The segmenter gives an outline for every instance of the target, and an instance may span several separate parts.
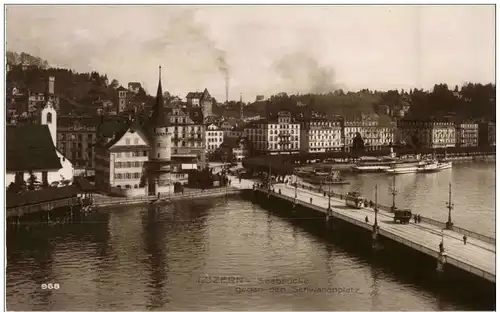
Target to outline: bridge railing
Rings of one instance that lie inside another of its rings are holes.
[[[414,249],[422,252],[434,257],[434,258],[438,258],[439,252],[429,247],[424,244],[406,239],[398,236],[394,234],[389,231],[383,229],[379,229],[379,233],[384,236],[408,246]],[[446,258],[446,262],[464,270],[480,276],[486,279],[491,281],[495,281],[495,276],[481,269],[477,268],[474,264],[467,261],[461,260],[447,254]],[[366,228],[366,224],[363,222],[350,217],[333,212],[333,216],[340,217],[343,219],[349,219],[351,223],[360,227]],[[255,189],[265,193],[269,191],[267,188],[258,186],[253,189]],[[311,204],[300,199],[296,199],[297,203],[306,206],[311,205]],[[275,196],[286,196],[284,195],[273,191]]]
[[[495,245],[496,243],[496,239],[485,235],[462,228],[454,225],[452,230],[468,237],[477,239],[487,243]],[[318,187],[309,185],[302,183],[297,183],[297,187],[307,190],[320,193],[325,193],[325,187]],[[426,217],[421,217],[422,222],[442,228],[446,228],[446,223],[441,221]],[[387,212],[391,212],[391,207],[386,205],[378,204],[378,208]],[[346,194],[342,194],[331,192],[331,196],[337,198],[341,199],[345,199]],[[294,186],[294,183],[289,184]]]
[[[103,205],[135,203],[140,203],[154,200],[159,198],[164,200],[167,199],[191,198],[195,198],[198,196],[204,196],[221,195],[226,193],[231,193],[239,190],[233,187],[228,186],[227,188],[225,187],[209,189],[201,190],[189,190],[182,192],[173,193],[167,194],[163,194],[159,197],[156,195],[143,196],[131,197],[101,197],[95,198],[95,203],[98,205]]]

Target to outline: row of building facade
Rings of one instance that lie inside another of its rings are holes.
[[[188,93],[186,104],[179,101],[165,105],[160,82],[156,102],[150,116],[129,116],[127,121],[119,116],[105,118],[92,116],[57,116],[57,106],[51,104],[49,127],[53,136],[52,140],[58,152],[72,162],[75,176],[84,172],[91,175],[95,172],[97,186],[104,190],[117,189],[135,189],[147,186],[155,190],[168,186],[165,181],[187,181],[186,171],[203,167],[209,156],[222,150],[232,153],[237,162],[251,155],[301,153],[319,153],[350,150],[354,137],[359,136],[363,139],[366,149],[381,149],[394,144],[404,144],[432,148],[490,146],[495,146],[495,126],[494,122],[480,123],[469,121],[454,122],[439,120],[411,120],[403,119],[396,122],[370,119],[351,121],[338,116],[328,116],[312,113],[307,116],[293,116],[289,111],[280,111],[274,116],[249,121],[225,120],[213,116],[211,111],[212,99],[207,90]],[[56,104],[54,94],[54,81],[49,79],[44,99]],[[123,92],[135,92],[129,85],[129,90],[117,90]]]

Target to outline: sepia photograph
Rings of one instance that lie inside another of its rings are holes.
[[[12,311],[496,311],[496,4],[409,4],[175,3],[142,4],[52,3],[22,4],[4,3],[5,189],[5,310]]]

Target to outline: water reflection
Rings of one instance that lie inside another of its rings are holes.
[[[400,281],[397,276],[372,266],[370,259],[344,249],[301,225],[271,214],[265,210],[239,198],[227,201],[208,200],[190,201],[152,209],[146,205],[103,210],[101,221],[72,225],[65,225],[55,228],[7,235],[7,306],[9,310],[163,310],[304,310],[308,309],[371,310],[399,310],[403,309],[432,310],[442,307],[456,309],[475,308],[474,302],[468,307],[447,298],[438,299],[432,292]],[[269,293],[239,294],[235,292],[236,285],[198,283],[198,277],[207,274],[214,276],[227,275],[243,276],[255,283],[256,278],[291,277],[307,279],[309,287],[357,287],[361,291],[354,295],[341,295],[301,293],[273,294]],[[65,287],[58,292],[40,292],[39,283],[56,280]]]
[[[152,205],[148,207],[143,226],[143,243],[147,257],[142,261],[149,266],[148,272],[150,280],[147,285],[150,290],[148,297],[147,309],[152,309],[161,308],[170,301],[167,299],[169,295],[168,290],[164,287],[168,280],[167,272],[168,270],[164,247],[165,243],[163,239],[165,235],[164,223],[159,220],[160,212],[158,207]]]

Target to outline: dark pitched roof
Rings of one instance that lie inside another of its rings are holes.
[[[137,132],[143,139],[146,143],[147,144],[149,144],[150,140],[148,133],[143,129],[141,125],[136,122],[132,122],[132,123],[123,128],[122,129],[121,131],[117,132],[114,138],[107,143],[106,142],[105,148],[108,149],[110,148],[120,140],[129,130],[133,132]]]
[[[195,124],[199,124],[203,123],[203,115],[202,108],[198,107],[189,107],[185,109],[185,112],[189,117]]]
[[[106,120],[105,122],[101,123],[97,126],[97,135],[100,137],[109,138],[114,136],[114,134],[122,130],[124,126],[124,123],[117,119],[118,120]]]
[[[211,100],[212,98],[209,93],[207,89],[205,88],[206,89],[202,92],[189,92],[186,97],[187,98],[193,98],[203,100]]]
[[[121,86],[117,88],[116,91],[129,91],[127,89],[120,85]]]
[[[190,99],[188,98],[201,98],[203,94],[203,92],[189,92],[186,97],[186,98]]]
[[[6,171],[24,171],[57,170],[62,168],[59,157],[57,155],[56,151],[49,129],[47,125],[23,124],[21,125],[7,126],[6,131],[6,148],[7,152],[6,167]]]

